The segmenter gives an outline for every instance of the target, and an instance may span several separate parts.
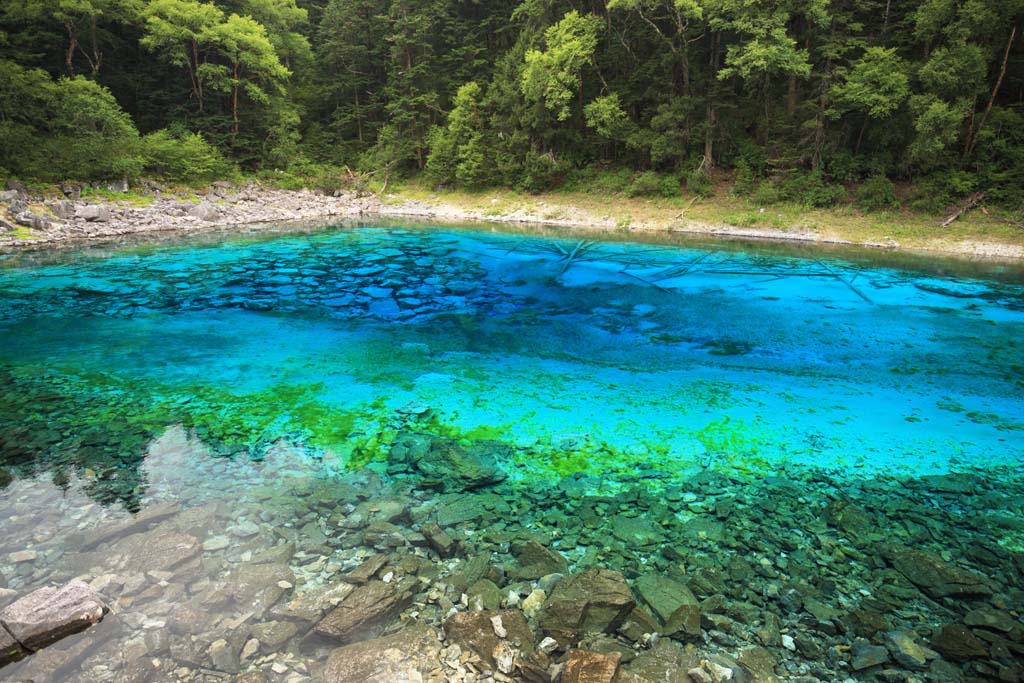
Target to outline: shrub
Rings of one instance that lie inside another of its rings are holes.
[[[820,171],[807,173],[796,171],[783,181],[780,188],[781,199],[798,203],[806,207],[830,207],[846,198],[845,188],[840,184],[828,182]]]
[[[662,190],[661,177],[654,171],[644,171],[635,176],[626,191],[626,194],[630,197],[645,197],[656,196],[660,194]]]
[[[900,205],[896,192],[895,185],[884,175],[878,174],[868,177],[857,189],[856,196],[858,205],[865,210],[874,211],[898,209]]]
[[[692,193],[700,197],[709,197],[714,195],[714,190],[710,176],[701,169],[697,168],[688,173],[686,179],[687,188]]]
[[[574,169],[567,174],[561,189],[568,192],[578,192],[599,195],[608,195],[625,194],[632,181],[633,172],[627,168],[604,168],[592,165]]]
[[[740,197],[751,196],[756,190],[757,185],[755,175],[752,168],[745,160],[741,160],[736,165],[732,192],[734,196]]]
[[[539,193],[550,189],[557,185],[559,180],[564,174],[564,168],[551,153],[540,153],[530,148],[525,155],[516,185],[518,189],[531,193]]]
[[[143,137],[141,146],[146,172],[169,180],[187,182],[203,182],[232,175],[235,169],[223,156],[219,150],[207,142],[200,134],[188,132],[176,136],[167,130],[159,130]]]
[[[769,179],[758,184],[753,196],[753,201],[757,204],[763,206],[771,205],[779,202],[781,198],[778,184],[774,181]]]

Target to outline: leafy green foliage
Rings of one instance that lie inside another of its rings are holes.
[[[829,182],[821,172],[793,172],[780,184],[780,199],[797,203],[809,207],[827,207],[832,206],[846,198],[846,191],[842,185]]]
[[[843,201],[845,185],[865,182],[864,206],[887,179],[922,184],[937,194],[930,206],[960,196],[967,185],[988,191],[987,199],[1014,207],[1024,202],[1024,112],[1021,108],[1024,8],[1019,0],[926,0],[916,3],[822,0],[614,0],[580,5],[561,0],[496,0],[487,3],[422,0],[7,0],[0,7],[0,170],[36,179],[128,177],[146,173],[198,181],[240,169],[298,187],[305,182],[336,192],[343,164],[384,179],[421,172],[438,185],[477,187],[500,184],[538,193],[565,184],[585,191],[675,196],[682,178],[689,193],[704,195],[731,173],[736,195],[822,207]],[[913,205],[929,204],[919,192]]]
[[[228,177],[234,173],[234,169],[218,149],[210,144],[199,133],[183,132],[176,135],[167,130],[159,130],[144,136],[141,142],[141,150],[144,160],[146,173],[170,180],[184,182],[206,182],[221,178]]]
[[[895,186],[892,181],[882,175],[873,175],[865,180],[857,189],[856,197],[858,206],[867,211],[898,210],[900,205]]]
[[[582,16],[575,10],[571,10],[557,23],[545,31],[546,51],[531,50],[526,53],[521,85],[523,94],[530,103],[542,105],[554,113],[559,122],[568,119],[571,113],[570,104],[575,93],[582,85],[581,70],[592,61],[597,42],[597,33],[601,26],[601,20],[593,15]]]

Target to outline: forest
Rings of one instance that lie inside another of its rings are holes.
[[[195,183],[244,175],[330,187],[360,174],[380,180],[415,175],[438,187],[510,187],[533,193],[566,186],[609,186],[637,195],[710,195],[725,178],[735,194],[825,207],[855,195],[868,208],[907,205],[932,212],[979,191],[995,204],[1016,208],[1024,204],[1024,0],[440,0],[5,0],[0,6],[0,175],[42,182],[147,177]]]

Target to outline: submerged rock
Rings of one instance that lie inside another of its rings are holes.
[[[887,544],[881,547],[881,553],[893,567],[933,599],[940,599],[946,597],[980,597],[992,595],[992,591],[988,584],[986,577],[951,564],[931,554],[893,545]]]
[[[0,623],[9,635],[27,650],[34,651],[84,629],[101,620],[107,609],[98,595],[85,582],[73,581],[60,588],[48,587],[39,589],[10,604],[0,612]]]
[[[390,583],[374,580],[356,589],[343,600],[341,604],[320,621],[313,629],[317,634],[343,642],[351,642],[367,639],[378,635],[387,622],[411,603],[417,581],[411,577]]]
[[[467,491],[503,481],[507,475],[498,465],[495,456],[505,447],[491,442],[478,442],[466,450],[456,440],[420,434],[402,434],[396,440],[390,452],[389,463],[393,466],[405,466],[413,468],[429,480],[438,482],[441,487],[449,491]]]
[[[471,611],[454,613],[445,623],[444,629],[447,639],[457,644],[464,650],[468,650],[478,655],[491,670],[497,670],[507,674],[512,672],[506,664],[508,655],[512,655],[512,661],[524,658],[529,659],[535,656],[534,637],[521,611],[514,610],[502,611]]]
[[[568,572],[568,561],[557,552],[549,549],[536,541],[531,540],[519,546],[513,546],[513,552],[520,566],[513,571],[513,578],[532,580],[553,574],[563,574]]]
[[[427,626],[413,625],[387,637],[364,641],[336,649],[330,655],[323,676],[323,683],[395,683],[399,681],[425,681],[433,671],[441,668],[439,657],[441,646],[434,631]]]
[[[608,654],[578,649],[570,651],[561,678],[561,683],[613,683],[617,677],[621,656],[618,652]]]
[[[540,626],[544,633],[554,638],[563,647],[578,641],[583,634],[590,632],[612,632],[622,624],[636,605],[632,592],[621,573],[604,569],[592,569],[580,574],[569,576],[557,585],[545,605],[539,619]]]
[[[986,656],[988,652],[983,642],[966,627],[959,625],[947,624],[936,631],[931,640],[932,647],[943,655],[951,659],[960,660]]]
[[[635,584],[638,595],[659,618],[663,626],[662,632],[666,635],[679,634],[688,637],[698,637],[701,632],[701,620],[699,603],[688,587],[661,574],[647,573],[638,578]]]
[[[12,637],[2,625],[0,625],[0,667],[1,667],[11,662],[19,660],[27,654],[23,647]]]

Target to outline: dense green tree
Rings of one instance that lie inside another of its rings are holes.
[[[475,186],[500,183],[537,192],[596,169],[620,169],[631,188],[673,194],[684,176],[691,192],[710,192],[712,178],[735,172],[742,192],[796,198],[809,204],[830,203],[843,194],[839,183],[869,181],[889,191],[884,179],[920,182],[942,200],[981,188],[1005,202],[1024,202],[1018,189],[1024,174],[1020,123],[1024,118],[1024,0],[498,0],[486,3],[445,0],[10,0],[0,4],[0,52],[9,104],[0,104],[0,137],[21,155],[6,151],[0,164],[9,172],[41,174],[32,156],[59,140],[73,148],[77,137],[115,161],[66,172],[101,175],[149,169],[164,175],[209,177],[211,168],[232,168],[206,153],[225,154],[246,169],[302,170],[315,163],[346,164],[390,178],[394,172],[423,172],[435,184]],[[99,127],[58,104],[58,92],[74,107],[93,107],[111,125]],[[169,152],[175,141],[196,160],[186,164]],[[113,124],[125,120],[142,135]]]

